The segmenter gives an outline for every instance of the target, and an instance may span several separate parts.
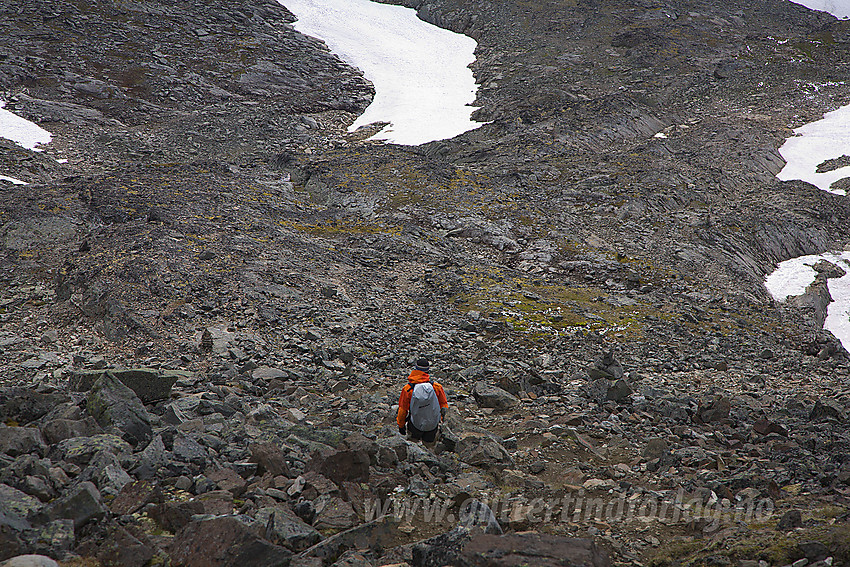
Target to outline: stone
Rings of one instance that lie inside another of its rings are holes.
[[[138,368],[124,370],[114,369],[108,371],[118,380],[133,391],[143,403],[150,403],[169,398],[173,386],[179,378],[183,377],[183,373],[173,372],[164,372],[154,369]],[[71,391],[80,392],[89,392],[94,384],[104,373],[103,371],[83,371],[72,372],[69,377],[69,384]]]
[[[46,448],[45,442],[39,429],[31,427],[10,427],[0,423],[0,452],[13,457],[34,453],[43,455]]]
[[[169,548],[169,553],[172,563],[189,567],[211,565],[222,567],[285,567],[289,565],[292,553],[282,546],[276,545],[261,537],[255,529],[239,518],[231,516],[223,516],[209,519],[201,519],[190,522],[177,533]]]
[[[0,563],[0,567],[59,567],[59,564],[54,560],[49,557],[41,555],[29,554],[31,555],[20,555],[12,558]]]
[[[642,452],[642,457],[647,460],[659,459],[670,453],[669,443],[664,439],[659,437],[655,437],[648,440]]]
[[[784,427],[777,423],[764,418],[759,418],[753,424],[753,431],[758,434],[764,436],[775,433],[784,437],[788,437],[789,433]]]
[[[779,531],[786,532],[802,526],[802,516],[800,510],[789,510],[782,516],[777,524],[776,530]]]
[[[487,470],[502,469],[509,467],[513,461],[512,457],[504,447],[488,435],[478,434],[468,434],[461,438],[456,447],[456,452],[460,460],[466,463]]]
[[[163,500],[163,495],[158,485],[147,481],[134,481],[125,485],[120,492],[113,500],[108,507],[113,514],[122,515],[133,514],[149,504],[155,503],[160,504]]]
[[[210,457],[206,448],[189,435],[179,434],[174,438],[172,452],[174,460],[185,463],[189,463],[201,468],[205,468],[208,462]]]
[[[94,418],[90,416],[86,416],[85,418],[80,420],[64,419],[56,419],[45,422],[40,428],[46,442],[52,445],[69,438],[78,437],[88,437],[103,433],[103,430]]]
[[[141,540],[122,527],[110,528],[109,533],[98,549],[97,558],[103,565],[119,565],[123,567],[145,567],[154,556],[154,548],[148,543]]]
[[[607,400],[613,401],[619,403],[626,401],[633,392],[631,387],[626,380],[621,378],[614,383],[608,390],[606,396]]]
[[[508,410],[515,407],[520,403],[518,398],[503,389],[485,382],[479,381],[473,387],[472,394],[479,406],[483,408],[493,408],[499,410]]]
[[[106,429],[114,428],[121,432],[121,437],[134,446],[139,446],[147,443],[152,439],[153,433],[149,416],[138,396],[133,391],[118,380],[112,372],[106,371],[93,384],[87,397],[87,410],[97,421],[100,425]]]
[[[825,421],[829,420],[838,421],[844,421],[846,417],[844,410],[837,402],[830,400],[818,399],[810,412],[809,419],[816,421]]]
[[[133,450],[128,443],[116,435],[108,434],[101,434],[93,436],[69,438],[50,448],[48,455],[53,461],[67,461],[82,466],[87,465],[95,455],[101,451],[108,451],[117,456],[130,454]]]
[[[50,521],[58,519],[68,519],[73,520],[75,528],[79,528],[92,520],[103,518],[107,511],[103,504],[100,493],[93,483],[87,481],[81,483],[60,498],[52,502],[40,511],[39,515]]]
[[[324,496],[315,502],[316,508],[316,517],[314,523],[315,528],[319,530],[325,530],[327,529],[340,531],[345,530],[354,526],[358,523],[359,519],[351,504],[340,497],[336,496]]]
[[[267,526],[266,533],[272,542],[286,547],[296,552],[301,551],[319,542],[322,538],[321,534],[314,528],[303,521],[298,515],[283,507],[260,508],[254,516],[257,521]]]
[[[728,397],[722,396],[714,396],[716,397],[701,401],[694,416],[694,422],[705,424],[721,421],[729,417],[731,409],[731,402]]]
[[[345,481],[362,482],[368,483],[369,477],[370,457],[365,451],[342,450],[324,454],[316,454],[307,465],[306,470],[316,472],[338,483]]]
[[[276,476],[284,475],[291,478],[291,473],[284,454],[280,447],[272,443],[254,443],[250,445],[251,456],[250,462],[258,464],[257,474],[262,475],[267,473]]]

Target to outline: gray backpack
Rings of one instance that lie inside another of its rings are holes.
[[[433,386],[429,381],[424,383],[416,384],[413,388],[410,405],[410,421],[415,428],[421,431],[430,431],[436,429],[440,422],[440,405],[435,391]]]

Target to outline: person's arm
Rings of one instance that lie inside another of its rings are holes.
[[[406,422],[409,411],[411,396],[411,389],[405,386],[402,390],[399,400],[399,407],[397,417],[397,424],[402,435],[406,434]]]
[[[448,405],[446,396],[443,387],[438,383],[434,383],[434,389],[437,396],[440,407],[441,417],[441,421],[445,419],[445,416],[447,412]]]

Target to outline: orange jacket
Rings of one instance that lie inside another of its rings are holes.
[[[429,382],[430,378],[429,374],[418,370],[413,370],[408,377],[409,384],[405,386],[402,390],[399,401],[399,408],[397,416],[397,423],[399,427],[405,426],[410,408],[410,403],[414,384]],[[440,407],[444,409],[448,407],[447,399],[442,386],[436,382],[432,382]]]

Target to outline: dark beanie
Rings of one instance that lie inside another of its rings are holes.
[[[417,359],[415,365],[415,369],[424,372],[428,373],[430,367],[429,362],[426,358],[422,357]]]

